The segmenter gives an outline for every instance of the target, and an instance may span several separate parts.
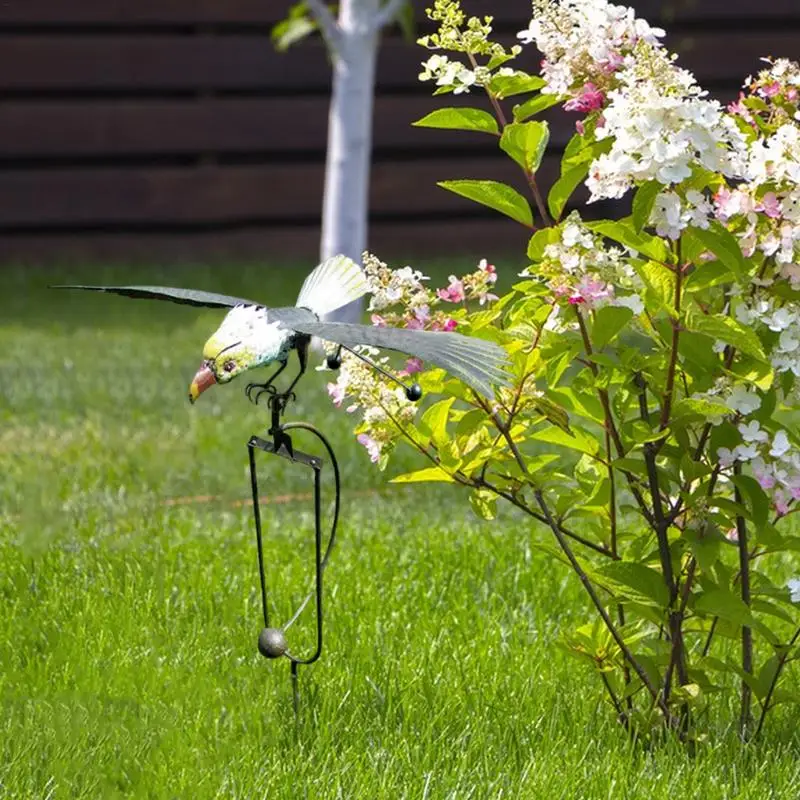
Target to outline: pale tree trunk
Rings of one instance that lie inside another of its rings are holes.
[[[327,8],[317,0],[308,3],[319,23],[328,44],[333,64],[332,97],[330,105],[321,246],[321,259],[342,253],[359,262],[367,244],[374,85],[380,31],[394,17],[405,0],[390,0],[383,4],[378,0],[340,0],[338,21],[334,20]],[[362,306],[358,301],[335,313],[332,318],[342,321],[358,321]]]

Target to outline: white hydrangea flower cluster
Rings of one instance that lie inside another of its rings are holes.
[[[740,303],[734,311],[738,321],[749,327],[756,328],[763,326],[780,335],[770,354],[771,364],[777,373],[792,372],[795,376],[800,377],[800,306],[796,303],[789,302],[785,304],[773,298]]]
[[[423,282],[430,280],[420,271],[408,266],[394,270],[371,253],[363,253],[363,265],[371,297],[369,311],[379,311],[391,306],[401,304],[412,310],[429,302],[430,292]]]
[[[792,502],[800,500],[800,451],[792,444],[786,431],[779,429],[772,435],[761,427],[759,422],[755,420],[747,421],[743,420],[736,426],[743,442],[732,449],[720,447],[717,452],[719,464],[723,469],[731,468],[735,463],[748,464],[754,476],[763,490],[770,493],[775,510],[780,515],[786,515]]]
[[[485,86],[491,78],[491,74],[486,68],[469,69],[460,61],[448,59],[448,56],[436,53],[426,61],[422,63],[423,70],[419,73],[418,78],[421,82],[433,80],[438,87],[451,87],[454,94],[467,93],[474,86]]]
[[[574,95],[588,82],[602,87],[607,84],[609,76],[619,69],[639,42],[654,44],[666,34],[662,29],[651,27],[645,20],[636,18],[633,9],[611,4],[604,0],[533,0],[533,17],[528,28],[517,35],[524,44],[534,43],[544,57],[541,73],[547,84],[543,92],[567,96]]]
[[[620,198],[635,184],[655,180],[666,186],[677,184],[691,176],[693,167],[698,166],[731,177],[739,177],[743,168],[740,155],[744,137],[732,119],[726,115],[718,101],[708,100],[689,72],[676,67],[664,49],[652,47],[637,53],[631,64],[619,72],[620,87],[608,93],[608,104],[603,113],[603,123],[596,128],[595,135],[598,140],[612,139],[611,151],[599,156],[590,167],[587,185],[591,192],[590,202],[606,198]]]
[[[535,43],[545,56],[541,72],[547,83],[545,91],[574,98],[568,105],[576,110],[603,110],[594,131],[597,140],[612,140],[611,150],[593,161],[586,184],[590,190],[590,201],[621,197],[633,186],[653,179],[669,187],[689,177],[695,164],[732,177],[741,173],[738,155],[742,134],[717,101],[708,100],[691,73],[678,67],[659,41],[665,32],[636,17],[632,9],[602,0],[534,0],[534,16],[528,29],[518,34],[522,41]],[[662,218],[669,213],[680,218],[695,215],[700,204],[690,202],[687,211],[674,209],[675,196],[662,206]],[[680,229],[681,223],[664,226],[674,234]]]
[[[467,17],[461,9],[459,0],[435,0],[433,8],[426,9],[427,16],[433,21],[439,23],[438,32],[418,38],[418,44],[431,50],[441,50],[470,54],[471,69],[461,62],[439,53],[435,54],[422,64],[423,70],[418,76],[420,81],[434,80],[438,87],[450,89],[456,94],[468,92],[472,86],[486,87],[494,75],[514,75],[516,71],[499,65],[517,56],[522,48],[516,44],[507,51],[501,44],[490,40],[493,17]],[[487,65],[478,65],[475,56],[485,56],[488,60]],[[490,69],[488,65],[493,63],[495,68]]]
[[[566,299],[570,305],[583,305],[591,309],[609,305],[629,307],[635,314],[642,313],[644,306],[638,292],[643,286],[632,266],[627,262],[621,249],[612,247],[608,248],[582,222],[579,214],[576,210],[570,214],[560,227],[560,241],[545,246],[543,259],[537,264],[525,269],[520,276],[532,276],[544,278],[558,299]],[[620,289],[627,294],[619,294]]]
[[[695,190],[687,190],[683,200],[675,191],[666,191],[659,194],[656,198],[649,221],[655,228],[658,235],[674,240],[679,239],[682,232],[690,225],[705,229],[709,227],[714,211],[711,201],[702,193]]]
[[[336,381],[327,385],[328,392],[336,406],[342,406],[347,398],[352,402],[345,408],[348,413],[362,412],[363,429],[357,440],[366,447],[372,461],[384,467],[390,453],[401,434],[395,422],[405,425],[412,423],[419,405],[408,400],[403,388],[387,382],[374,369],[351,353],[344,352],[342,356],[342,361]],[[388,358],[380,356],[380,350],[368,347],[358,347],[357,351],[383,366],[388,366]]]
[[[448,58],[448,56],[436,53],[422,64],[423,69],[417,77],[422,82],[433,80],[438,87],[446,87],[451,88],[454,94],[468,93],[472,87],[486,87],[495,75],[502,76],[523,75],[512,68],[502,67],[493,72],[485,66],[477,65],[472,69],[467,68],[464,64],[459,61]]]

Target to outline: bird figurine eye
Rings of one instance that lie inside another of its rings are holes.
[[[223,369],[226,373],[230,373],[235,369],[236,365],[235,361],[231,360],[227,360],[223,365]]]

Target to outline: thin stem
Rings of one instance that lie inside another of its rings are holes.
[[[622,724],[627,730],[629,727],[629,719],[610,683],[606,674],[601,671],[600,673],[602,681],[606,689],[612,703]]]
[[[479,479],[474,482],[474,488],[486,488],[493,492],[530,516],[543,524],[548,524],[546,518],[532,509],[513,495],[500,489],[484,479]],[[607,548],[581,536],[567,528],[561,523],[557,523],[561,532],[567,537],[580,544],[604,556],[614,558],[614,560],[619,560]]]
[[[673,329],[669,363],[665,389],[662,403],[659,430],[665,430],[669,423],[674,392],[675,378],[677,366],[680,331],[680,321],[681,299],[683,268],[679,263],[676,273],[676,279],[674,303],[676,318],[671,320]]]
[[[753,738],[758,737],[762,730],[770,705],[771,700],[781,673],[788,659],[789,654],[794,646],[800,638],[800,628],[798,628],[784,651],[779,658],[775,672],[764,700],[758,724]]]
[[[610,434],[606,429],[605,434],[605,442],[606,456],[608,463],[608,474],[610,487],[609,506],[610,530],[610,548],[612,556],[615,560],[619,560],[617,530],[617,497],[615,477],[615,473],[611,464],[612,459]],[[620,629],[625,627],[625,611],[623,603],[618,603],[617,608],[617,618]],[[626,690],[631,683],[630,669],[627,663],[623,662],[623,677]],[[633,700],[628,692],[626,698],[626,705],[629,712],[633,711]]]
[[[750,591],[750,582],[749,553],[747,545],[747,527],[743,516],[737,514],[736,523],[740,564],[741,596],[743,602],[749,607],[751,602]],[[741,712],[739,730],[742,740],[746,737],[751,717],[752,692],[749,684],[743,679],[741,690]],[[741,636],[742,656],[742,669],[745,674],[752,675],[753,657],[752,628],[743,624]],[[737,504],[743,503],[738,484],[734,484],[734,499]],[[734,472],[737,476],[741,475],[741,463],[737,461],[734,465]]]
[[[540,215],[544,227],[550,227],[553,223],[549,215],[536,179],[535,173],[523,167],[522,169]],[[498,98],[487,88],[486,92],[502,130],[509,124]],[[470,53],[466,53],[473,70],[478,66],[474,56]]]

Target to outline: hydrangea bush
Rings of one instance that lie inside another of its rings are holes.
[[[516,508],[543,527],[542,544],[581,580],[596,619],[565,635],[562,644],[596,671],[618,720],[641,736],[666,728],[693,742],[726,717],[734,696],[741,737],[758,735],[771,708],[800,700],[787,667],[800,656],[800,580],[779,579],[800,543],[791,518],[800,507],[800,432],[798,428],[800,355],[800,65],[770,58],[729,108],[710,98],[661,43],[664,32],[607,0],[534,0],[532,21],[510,50],[491,40],[491,18],[467,18],[457,0],[437,0],[428,13],[439,29],[419,42],[432,52],[419,77],[436,84],[436,95],[482,93],[487,107],[440,108],[416,125],[483,132],[519,165],[524,192],[494,181],[443,181],[441,186],[497,210],[530,230],[529,264],[511,292],[495,295],[496,270],[488,263],[436,290],[410,266],[395,270],[367,255],[374,324],[461,332],[498,341],[508,351],[512,381],[490,402],[438,370],[411,359],[404,367],[428,393],[444,396],[421,411],[402,391],[350,356],[329,390],[335,402],[359,417],[356,435],[382,469],[399,441],[413,446],[425,464],[397,481],[445,481],[467,488],[474,511],[491,520],[500,501]],[[544,188],[538,175],[550,133],[540,113],[556,104],[575,116],[576,132],[565,148],[558,179]],[[632,213],[618,220],[587,221],[567,204],[583,183],[591,202],[632,196]]]

